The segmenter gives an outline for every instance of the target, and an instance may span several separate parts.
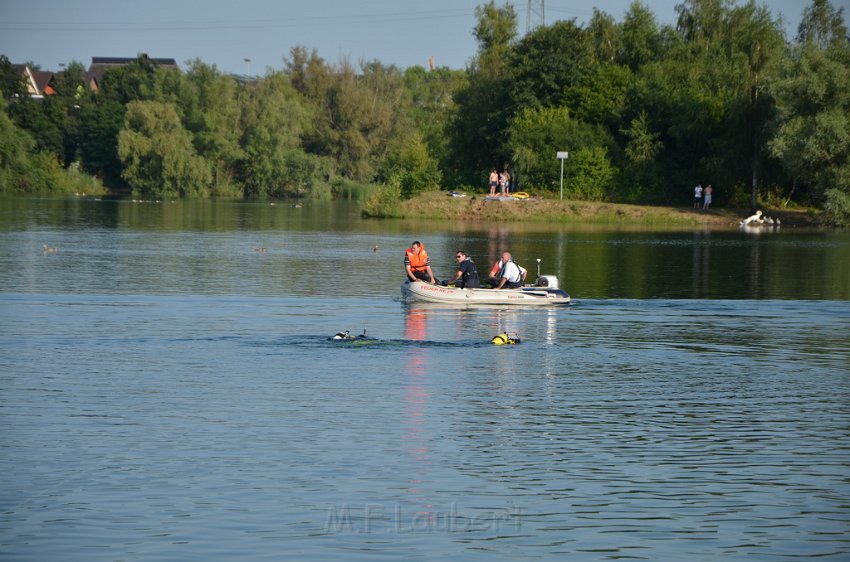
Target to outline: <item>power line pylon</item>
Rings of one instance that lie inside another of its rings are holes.
[[[526,34],[537,28],[545,25],[544,14],[544,0],[528,0],[527,6],[526,27]]]

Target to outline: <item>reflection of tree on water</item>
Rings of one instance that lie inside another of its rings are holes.
[[[746,280],[748,296],[755,299],[759,298],[760,294],[759,290],[761,286],[760,280],[761,258],[761,245],[753,242],[750,246],[750,253],[747,265],[747,271]]]
[[[479,260],[486,262],[478,265],[479,275],[481,276],[482,282],[486,279],[493,264],[500,259],[503,251],[509,251],[510,233],[506,228],[493,228],[488,231],[487,256],[479,257]]]
[[[692,297],[697,298],[702,298],[709,294],[711,289],[710,284],[710,268],[711,231],[694,231],[693,236],[692,265]]]

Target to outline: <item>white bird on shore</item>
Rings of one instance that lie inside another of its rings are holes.
[[[749,225],[753,223],[762,224],[764,223],[764,219],[762,217],[763,213],[758,209],[755,214],[748,217],[739,223],[743,226]]]

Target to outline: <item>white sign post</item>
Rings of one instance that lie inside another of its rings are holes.
[[[556,154],[561,163],[560,178],[560,199],[563,200],[563,172],[564,160],[568,158],[568,151],[558,151]]]

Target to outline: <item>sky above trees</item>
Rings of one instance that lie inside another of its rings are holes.
[[[150,0],[143,2],[104,0],[5,0],[0,25],[0,52],[16,63],[31,61],[46,70],[60,71],[60,64],[78,61],[88,65],[93,56],[135,57],[139,53],[176,59],[179,63],[198,58],[228,73],[264,74],[267,68],[280,69],[293,46],[304,46],[330,61],[348,58],[353,62],[377,60],[404,68],[416,65],[426,67],[431,56],[437,65],[462,70],[478,48],[473,35],[476,8],[483,0],[435,0],[425,3],[408,0],[310,0],[243,0],[237,3],[226,0]],[[570,0],[545,0],[545,24],[576,18],[579,24],[591,20],[594,5],[620,21],[632,0],[592,0],[583,4]],[[793,36],[806,3],[801,0],[771,0],[768,4],[772,12],[787,19],[786,32]],[[675,7],[682,0],[643,0],[660,24],[675,24]],[[513,0],[521,33],[526,29],[527,1]],[[839,7],[849,0],[838,0]]]

